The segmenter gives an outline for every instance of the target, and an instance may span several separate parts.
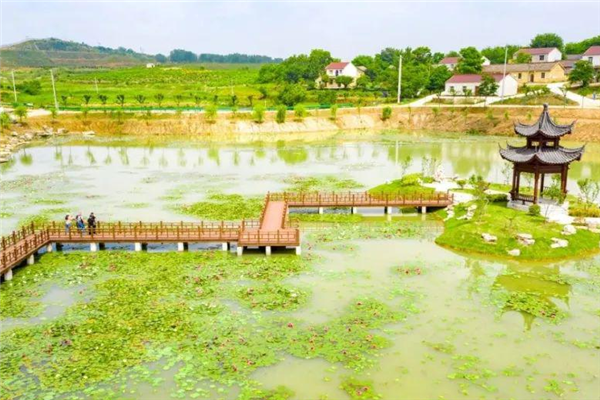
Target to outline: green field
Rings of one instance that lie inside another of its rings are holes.
[[[571,100],[566,99],[562,96],[552,93],[548,94],[534,95],[528,95],[523,97],[519,97],[511,98],[501,101],[495,103],[495,104],[516,105],[541,105],[546,104],[559,106],[562,105],[577,105],[577,103]]]
[[[125,95],[124,108],[196,108],[215,104],[220,107],[251,107],[259,104],[269,107],[277,105],[277,96],[282,89],[282,85],[274,84],[261,84],[257,83],[259,64],[236,65],[228,64],[195,64],[176,66],[109,68],[59,68],[54,70],[58,103],[61,109],[77,109],[81,107],[98,108],[122,107],[117,100],[118,95]],[[15,69],[15,81],[17,88],[18,103],[34,107],[50,108],[54,106],[50,70],[45,68]],[[362,92],[355,90],[339,90],[337,103],[357,103],[360,96],[360,102],[365,105],[379,104],[387,100],[379,97],[380,92]],[[2,104],[9,105],[14,103],[11,71],[3,70],[0,74]],[[39,93],[35,94],[28,93],[19,85],[38,80],[41,86]],[[318,90],[308,90],[304,105],[318,105]],[[83,97],[87,95],[92,96],[87,105]],[[164,99],[158,102],[157,95],[163,95]],[[107,101],[103,103],[100,96],[107,96]],[[261,92],[261,88],[266,90],[266,98]],[[139,95],[144,97],[138,100]]]

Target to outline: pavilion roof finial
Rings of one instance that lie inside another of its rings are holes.
[[[516,133],[521,136],[530,137],[540,136],[547,139],[555,139],[567,134],[571,133],[575,122],[565,125],[556,124],[551,118],[549,114],[549,108],[547,102],[543,106],[543,110],[540,116],[536,122],[530,125],[527,125],[517,122],[514,127]]]

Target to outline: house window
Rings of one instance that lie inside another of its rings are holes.
[[[518,73],[518,79],[522,79],[522,73]]]
[[[463,86],[462,88],[462,92],[465,93],[467,90],[467,86]]]
[[[544,61],[545,56],[544,55],[540,55],[539,57],[539,61]]]
[[[542,72],[541,75],[541,79],[545,79],[546,76],[544,75],[546,75],[545,72]]]
[[[591,63],[593,63],[593,57],[588,57],[588,61]]]

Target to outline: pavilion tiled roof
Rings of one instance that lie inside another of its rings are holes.
[[[554,123],[550,117],[547,104],[544,104],[544,108],[537,122],[531,125],[527,125],[517,122],[514,127],[516,133],[524,137],[532,137],[538,135],[548,138],[558,138],[566,134],[571,134],[575,122],[565,125],[561,125]]]
[[[507,149],[500,148],[500,155],[506,160],[515,163],[529,163],[533,161],[537,161],[543,164],[555,164],[553,165],[567,164],[581,159],[585,146],[577,148],[565,148],[561,146],[555,147],[540,146],[538,147],[529,147],[525,146],[521,147],[513,146],[507,144]]]

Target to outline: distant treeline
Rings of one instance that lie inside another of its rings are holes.
[[[272,58],[268,56],[260,55],[253,55],[236,53],[224,55],[207,53],[196,54],[190,51],[180,49],[176,49],[171,51],[168,57],[158,53],[155,58],[157,62],[166,63],[164,62],[183,63],[220,63],[243,64],[255,64],[278,63],[284,60],[280,58]]]

